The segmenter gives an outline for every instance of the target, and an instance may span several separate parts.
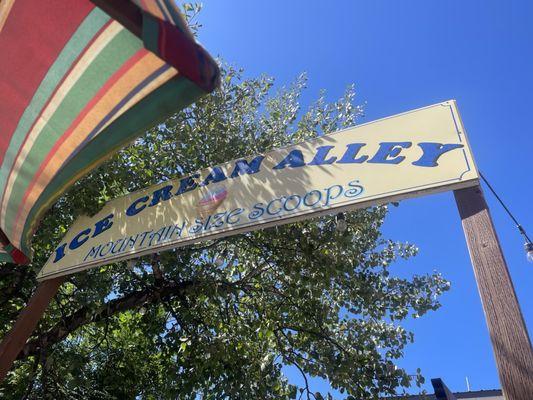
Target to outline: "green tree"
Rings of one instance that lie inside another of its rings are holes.
[[[404,279],[390,273],[390,265],[398,258],[408,258],[416,254],[415,246],[384,239],[379,231],[388,211],[385,205],[346,213],[347,229],[343,234],[336,231],[334,217],[328,216],[198,244],[139,259],[133,269],[123,262],[72,275],[62,287],[0,391],[4,399],[234,399],[333,398],[327,393],[315,393],[307,384],[309,377],[322,377],[349,399],[377,398],[378,394],[391,394],[423,379],[419,374],[413,377],[394,364],[414,337],[399,324],[408,317],[418,317],[439,307],[438,296],[450,286],[438,273]],[[303,75],[291,86],[274,93],[272,78],[242,79],[242,72],[225,66],[220,89],[165,121],[80,181],[51,208],[34,237],[34,260],[28,267],[0,266],[0,335],[6,332],[36,286],[35,276],[75,218],[82,213],[93,213],[109,199],[168,179],[237,158],[315,137],[355,124],[363,109],[354,104],[355,92],[351,86],[337,102],[328,103],[323,96],[307,109],[300,108],[299,99],[307,81]],[[285,366],[301,373],[305,384],[298,387],[287,379]]]

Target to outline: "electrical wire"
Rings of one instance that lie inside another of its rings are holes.
[[[514,216],[497,193],[496,192],[492,186],[481,172],[480,171],[480,176],[489,189],[510,217],[516,225],[521,235],[526,239],[527,243],[532,243],[531,239],[528,236],[524,228],[523,227]]]

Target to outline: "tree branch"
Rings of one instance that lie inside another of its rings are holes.
[[[94,311],[89,307],[83,307],[72,314],[64,318],[51,329],[25,345],[18,357],[19,360],[32,356],[38,355],[41,349],[46,348],[51,345],[59,342],[83,325],[99,322],[115,314],[131,309],[137,308],[144,304],[153,304],[172,297],[183,292],[192,287],[200,284],[200,282],[194,281],[185,281],[177,283],[172,281],[167,281],[157,286],[151,286],[145,289],[128,294],[123,297],[112,300],[106,303]]]

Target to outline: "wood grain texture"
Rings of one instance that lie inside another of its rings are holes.
[[[461,219],[486,319],[501,383],[504,395],[507,400],[533,400],[533,351],[530,340],[495,229],[480,186],[453,191],[455,196]]]
[[[2,382],[8,372],[12,368],[13,363],[31,335],[52,299],[57,292],[65,277],[61,277],[41,282],[27,304],[20,314],[17,320],[12,328],[3,339],[0,345],[0,382]]]

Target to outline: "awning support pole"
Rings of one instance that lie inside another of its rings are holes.
[[[18,317],[13,327],[6,335],[0,344],[0,383],[2,382],[30,336],[37,326],[46,309],[66,277],[62,276],[57,278],[46,280],[40,283],[27,304]]]

